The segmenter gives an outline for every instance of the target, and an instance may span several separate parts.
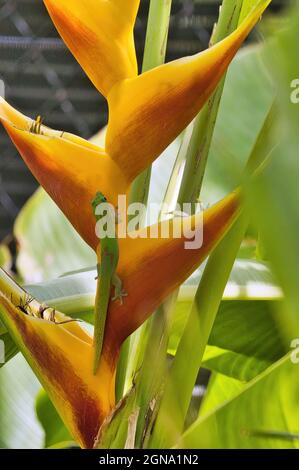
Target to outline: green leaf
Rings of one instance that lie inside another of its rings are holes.
[[[232,299],[244,300],[248,299],[263,300],[267,299],[272,300],[282,298],[282,291],[273,275],[269,265],[265,262],[248,259],[236,259],[228,280],[224,293],[223,298],[227,300]],[[203,272],[205,264],[203,264],[186,282],[181,289],[181,299],[185,297],[189,299],[193,297]]]
[[[276,325],[272,317],[271,306],[274,302],[281,300],[281,292],[270,271],[267,264],[251,260],[237,260],[230,276],[212,335],[210,345],[222,349],[221,353],[217,350],[205,357],[205,366],[214,370],[245,380],[250,379],[279,357],[274,355],[272,349],[275,341],[277,354],[281,354],[281,341],[278,336]],[[92,324],[93,318],[94,299],[96,287],[96,269],[90,269],[65,275],[57,279],[37,284],[29,284],[24,288],[41,302],[63,312],[68,315]],[[202,274],[203,268],[201,266],[180,290],[179,298],[175,308],[174,319],[168,351],[173,354],[176,350],[180,338],[192,303],[197,284]],[[259,338],[264,341],[268,330],[271,331],[273,341],[266,341],[259,351]],[[245,334],[247,330],[257,334],[253,347],[247,349],[252,337]],[[232,328],[238,330],[238,340],[232,341]],[[230,362],[228,352],[234,352],[236,361]],[[8,348],[13,348],[12,340],[7,336],[6,341],[10,342]],[[256,348],[257,353],[250,357]],[[240,324],[240,316],[244,322]],[[227,341],[222,340],[227,337]]]
[[[0,362],[0,369],[8,363],[19,351],[15,343],[8,332],[4,332],[4,333],[0,335],[0,341],[4,341],[4,346],[5,362],[3,363]]]
[[[215,129],[207,167],[202,195],[204,201],[213,202],[222,197],[238,185],[250,152],[254,145],[259,132],[272,103],[275,92],[263,62],[263,46],[259,45],[243,47],[229,68]]]
[[[38,282],[54,278],[68,271],[76,270],[91,265],[96,265],[96,257],[94,253],[80,237],[54,203],[44,191],[40,188],[31,198],[24,207],[17,218],[14,232],[20,246],[19,255],[17,261],[18,270],[25,282]]]
[[[272,313],[273,302],[281,300],[281,292],[274,279],[268,267],[265,263],[249,260],[237,260],[230,276],[209,343],[209,347],[204,358],[204,366],[242,380],[250,380],[273,362],[285,353]],[[25,288],[39,300],[71,316],[82,319],[87,322],[93,323],[93,307],[96,284],[96,269],[67,275],[55,280],[35,285],[29,285]],[[169,346],[169,352],[174,353],[182,333],[203,268],[199,269],[181,289],[174,315],[174,319]]]
[[[62,442],[66,442],[68,446],[72,439],[69,433],[65,427],[55,408],[49,398],[46,392],[42,388],[38,394],[36,398],[36,410],[37,416],[40,422],[43,427],[45,434],[45,438],[44,447],[52,447],[57,444],[61,445]]]
[[[6,269],[4,270],[8,270],[11,268],[12,260],[10,252],[7,246],[3,244],[0,244],[0,267]]]
[[[40,384],[22,356],[18,355],[5,367],[0,370],[0,427],[1,431],[0,438],[0,448],[24,449],[39,448],[43,447],[43,432],[37,420],[35,413],[34,405],[36,393],[40,388]]]
[[[246,381],[250,380],[264,370],[270,365],[285,354],[284,342],[279,332],[276,321],[281,303],[281,292],[266,263],[249,260],[236,260],[223,296],[209,340],[209,345],[204,353],[203,366],[207,368],[238,379]],[[180,291],[180,296],[175,308],[174,317],[168,352],[174,354],[177,348],[189,314],[195,290],[195,285],[199,280],[203,269],[199,269]]]
[[[268,357],[263,358],[253,355],[248,355],[234,352],[230,349],[228,350],[214,346],[207,345],[203,358],[202,365],[205,368],[219,373],[228,377],[240,381],[248,382],[254,378],[269,367],[274,362]],[[274,353],[269,350],[269,357]],[[279,357],[283,356],[281,353]],[[282,349],[280,344],[279,347]]]
[[[240,393],[240,391],[244,388],[245,384],[240,381],[226,376],[219,373],[212,373],[202,402],[200,406],[199,416],[204,416],[215,409],[226,401],[230,400]]]
[[[266,50],[266,56],[268,61],[270,74],[274,77],[277,85],[277,93],[275,121],[270,139],[279,138],[281,143],[276,146],[271,157],[271,161],[263,173],[251,183],[248,189],[248,201],[253,218],[260,233],[262,242],[277,278],[285,294],[284,309],[281,323],[281,327],[285,334],[287,343],[291,339],[299,336],[299,317],[298,313],[299,297],[299,257],[298,244],[299,222],[298,212],[299,202],[298,182],[299,166],[298,154],[299,116],[299,105],[296,101],[296,89],[292,86],[293,80],[298,78],[299,74],[298,61],[298,48],[297,39],[299,24],[299,7],[292,10],[289,14],[288,26],[274,38]],[[291,94],[295,95],[293,101]]]
[[[93,317],[94,301],[96,289],[96,279],[97,273],[96,269],[88,268],[90,269],[64,275],[57,279],[35,284],[29,284],[25,286],[26,291],[43,303],[60,311],[68,315],[76,318],[80,318],[87,322],[93,323]]]
[[[40,301],[56,308],[71,316],[77,316],[87,321],[89,321],[93,311],[94,299],[96,287],[96,277],[97,273],[95,268],[88,268],[77,272],[66,274],[57,279],[35,284],[29,284],[25,286],[26,290]],[[281,291],[274,279],[268,266],[266,263],[250,260],[236,260],[224,293],[224,300],[279,300],[282,296]],[[179,308],[178,321],[184,316],[180,306],[188,306],[192,302],[197,285],[202,275],[204,267],[202,265],[180,289],[179,302]],[[175,341],[175,332],[178,328],[174,328],[172,341]]]
[[[247,380],[253,377],[268,366],[283,356],[286,352],[283,340],[273,317],[273,305],[267,301],[223,301],[221,305],[209,339],[209,344],[220,348],[229,350],[237,354],[241,354],[243,361],[239,361],[239,368],[236,361],[232,361],[226,373],[241,380]],[[275,309],[279,309],[279,305],[275,305]]]
[[[263,62],[263,46],[259,45],[245,47],[239,52],[229,68],[216,124],[205,176],[202,197],[203,201],[213,202],[224,196],[238,185],[240,181],[240,177],[249,154],[256,140],[257,135],[272,103],[275,91]],[[149,200],[156,203],[160,202],[165,192],[169,178],[179,147],[180,139],[177,139],[153,165],[152,176]]]
[[[239,394],[235,396],[221,406],[200,417],[196,421],[184,434],[175,446],[179,448],[233,448],[242,449],[247,448],[251,449],[270,448],[299,448],[299,439],[291,439],[291,435],[298,435],[299,414],[298,409],[299,384],[298,379],[298,368],[291,362],[290,355],[288,354],[244,387]]]

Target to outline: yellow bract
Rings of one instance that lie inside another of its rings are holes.
[[[133,33],[133,29],[139,5],[140,0],[44,0],[45,5],[57,29],[67,45],[98,90],[106,97],[114,83],[137,75],[137,63]]]
[[[259,19],[262,13],[271,0],[263,0],[242,23],[236,31],[215,46],[199,54],[174,61],[144,73],[137,77],[117,83],[111,90],[108,96],[109,110],[109,121],[106,140],[106,150],[109,154],[122,168],[129,178],[133,178],[150,165],[195,117],[215,89],[233,58],[246,37]]]
[[[98,372],[94,377],[92,368],[93,350],[92,338],[76,322],[61,324],[59,322],[70,319],[56,312],[57,324],[27,315],[18,306],[23,304],[24,292],[0,271],[0,318],[12,336],[49,395],[73,437],[83,447],[92,447],[100,427],[115,404],[114,390],[116,369],[120,348],[124,340],[145,321],[167,296],[183,282],[206,257],[224,235],[235,219],[240,209],[240,195],[236,191],[205,212],[203,219],[199,215],[191,217],[188,225],[192,231],[203,233],[203,243],[195,249],[185,250],[185,242],[190,241],[186,236],[163,238],[142,238],[145,229],[135,233],[139,237],[135,239],[128,238],[120,240],[120,259],[118,274],[128,295],[122,305],[118,302],[110,302],[102,354]],[[40,305],[34,299],[30,304],[30,311],[38,317]],[[181,225],[182,219],[171,221],[170,234],[174,225]],[[167,222],[158,223],[160,233]]]
[[[88,244],[95,250],[99,241],[95,234],[95,221],[92,211],[91,202],[98,191],[102,192],[110,203],[117,205],[118,194],[128,194],[133,179],[154,160],[191,121],[206,102],[222,77],[238,49],[271,0],[262,0],[236,31],[214,47],[200,54],[169,63],[138,76],[133,31],[140,0],[43,0],[59,32],[96,87],[107,97],[109,105],[109,120],[105,149],[71,134],[52,130],[25,117],[0,98],[0,119],[30,170]],[[183,283],[223,237],[240,211],[240,193],[236,191],[205,212],[203,217],[196,215],[188,219],[191,230],[196,232],[203,231],[203,244],[194,249],[186,249],[185,244],[188,239],[184,233],[177,237],[171,235],[173,227],[181,223],[180,218],[170,222],[170,237],[142,238],[145,229],[138,232],[139,237],[119,239],[120,255],[118,273],[128,294],[122,306],[116,302],[110,303],[106,326],[102,357],[97,375],[93,376],[92,365],[93,352],[92,339],[77,323],[59,324],[33,317],[20,309],[15,291],[23,295],[13,283],[0,277],[0,317],[45,388],[69,430],[82,447],[92,447],[99,428],[115,404],[114,387],[116,366],[121,345],[126,338],[148,318],[167,296]],[[35,300],[30,307],[38,313],[40,306]],[[168,221],[157,224],[159,234]]]
[[[26,117],[14,109],[4,100],[0,97],[0,119],[25,162],[35,177],[53,199],[85,241],[95,250],[98,243],[95,233],[95,224],[91,203],[96,193],[100,188],[111,203],[116,205],[119,193],[126,194],[129,187],[129,182],[115,162],[106,154],[104,150],[85,140],[71,134],[54,131],[44,126],[41,127],[41,133],[37,134],[30,131],[32,127],[32,120]]]
[[[172,62],[137,76],[133,31],[139,1],[101,0],[44,0],[59,31],[87,73],[102,92],[107,96],[109,105],[109,118],[105,150],[79,137],[37,125],[32,126],[32,121],[9,106],[4,100],[0,100],[0,118],[22,157],[36,178],[56,203],[86,242],[95,249],[97,245],[91,203],[96,192],[100,190],[111,204],[116,205],[118,194],[128,194],[133,179],[159,156],[159,155],[195,116],[205,103],[219,82],[236,52],[271,0],[261,0],[237,30],[214,47],[197,55]]]
[[[71,320],[58,312],[54,313],[56,323],[38,318],[41,305],[32,299],[0,270],[0,319],[10,333],[52,400],[58,412],[76,441],[83,447],[92,447],[101,422],[114,405],[114,384],[115,368],[104,353],[96,377],[92,372],[92,339],[79,324],[75,322],[59,324],[59,322]]]

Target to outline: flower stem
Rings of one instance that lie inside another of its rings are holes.
[[[199,114],[195,120],[192,134],[187,153],[186,164],[178,199],[178,203],[189,202],[196,202],[200,194],[207,161],[209,153],[219,107],[223,92],[226,76],[225,75],[218,86],[216,91]],[[214,29],[210,42],[211,46],[218,42],[228,35],[237,27],[243,0],[223,0],[221,8],[218,22]]]
[[[172,5],[172,0],[151,0],[150,4],[145,44],[142,72],[145,72],[164,63],[165,60],[168,34],[171,9]],[[132,185],[129,198],[129,204],[138,202],[147,205],[151,175],[151,166],[135,179]],[[130,339],[127,339],[122,348],[120,358],[116,381],[116,395],[119,400],[123,394],[127,375],[126,371],[127,367],[128,357],[130,353]],[[140,329],[146,334],[147,328],[146,324]],[[138,338],[140,335],[140,331],[137,331],[135,340],[139,343]]]
[[[147,29],[142,71],[145,72],[164,63],[165,59],[168,35],[171,8],[172,4],[172,0],[151,0],[150,4]]]
[[[178,197],[178,203],[181,204],[185,202],[196,202],[200,194],[202,183],[214,130],[225,81],[224,77],[214,94],[195,120],[191,137],[186,156],[186,163],[182,181]],[[175,429],[181,431],[187,410],[183,407],[181,416],[177,415],[174,421],[175,426],[164,426],[163,422],[166,415],[171,409],[169,403],[171,402],[170,389],[166,389],[166,398],[163,396],[157,424],[155,427],[154,435],[151,444],[168,448],[169,443],[174,441]],[[242,0],[223,0],[220,11],[218,23],[214,28],[210,43],[212,45],[224,38],[237,27],[242,4]],[[182,401],[178,400],[175,405],[180,404],[175,408],[180,410]],[[171,374],[168,382],[171,389],[172,383]],[[164,336],[169,336],[169,331],[164,330]],[[182,373],[185,373],[184,367],[180,369]],[[168,321],[168,330],[172,322]],[[172,397],[176,397],[175,392]]]
[[[172,0],[151,0],[150,4],[147,29],[142,72],[145,72],[164,63],[165,59],[169,26],[170,15],[172,3]],[[151,176],[151,167],[149,167],[136,178],[132,185],[129,202],[132,203],[138,202],[147,205]]]
[[[146,345],[143,362],[136,385],[136,405],[141,410],[137,428],[136,439],[137,448],[144,445],[142,432],[144,431],[145,417],[153,404],[158,408],[157,403],[161,386],[165,377],[167,365],[167,348],[172,321],[173,308],[176,301],[178,292],[176,292],[164,303],[158,309],[150,320],[146,333],[140,338]],[[197,180],[202,179],[205,167],[194,168],[197,152],[196,146],[188,146],[188,137],[190,140],[190,127],[185,132],[180,149],[165,196],[167,202],[172,201],[176,191],[178,174],[183,163],[187,162],[184,173],[186,186],[181,185],[178,198],[179,203],[196,201],[201,187],[196,187]],[[212,37],[212,42],[216,42],[228,34],[237,26],[241,5],[241,0],[236,0],[235,5],[229,0],[224,0],[219,20]],[[223,86],[215,101],[210,101],[205,118],[204,124],[199,128],[193,127],[191,143],[194,138],[199,139],[199,131],[206,146],[204,152],[208,155]],[[198,194],[194,197],[188,192],[189,188],[194,188],[194,191],[198,190]],[[205,134],[209,129],[209,139],[205,140]],[[154,369],[151,364],[155,364]]]
[[[163,397],[150,446],[161,448],[172,446],[180,435],[183,428],[193,389],[203,356],[222,298],[224,290],[240,246],[245,234],[249,222],[247,213],[241,213],[227,234],[212,253],[209,258],[195,296],[194,301],[167,380]],[[249,174],[255,173],[263,164],[272,150],[271,146],[265,150],[264,142],[272,122],[272,109],[270,109],[262,127],[255,145],[250,155],[245,171],[245,180]],[[171,425],[165,426],[170,412],[172,413]],[[187,361],[189,368],[184,367]]]

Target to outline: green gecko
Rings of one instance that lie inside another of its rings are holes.
[[[116,273],[119,257],[119,247],[116,232],[113,237],[106,236],[100,239],[101,261],[97,266],[98,275],[97,280],[97,288],[95,304],[94,347],[94,354],[93,371],[95,375],[97,371],[101,355],[103,344],[106,321],[112,285],[115,290],[115,294],[112,300],[120,300],[121,304],[123,301],[123,297],[128,295],[122,288],[122,282]],[[103,215],[97,215],[96,210],[99,205],[103,203],[107,203],[106,197],[99,191],[92,202],[93,211],[97,222],[100,221]],[[117,215],[114,213],[112,214],[107,211],[104,217],[113,217],[106,222],[117,224]]]

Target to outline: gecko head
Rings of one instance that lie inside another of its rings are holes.
[[[92,202],[92,206],[94,211],[96,210],[97,206],[98,206],[103,203],[106,203],[107,201],[106,197],[101,192],[97,192],[95,197]]]

